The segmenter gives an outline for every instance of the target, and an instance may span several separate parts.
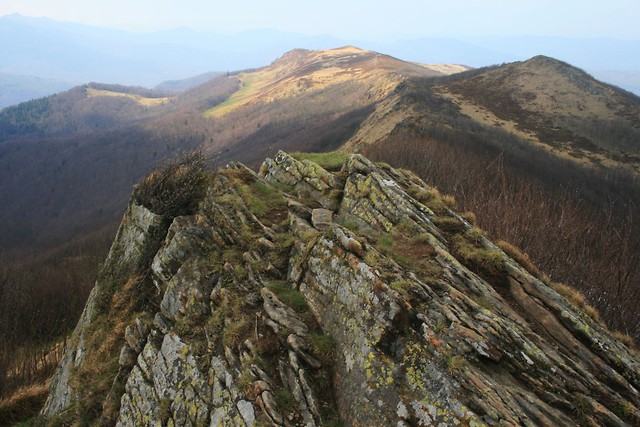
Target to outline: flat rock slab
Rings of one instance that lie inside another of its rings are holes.
[[[312,214],[312,223],[314,227],[320,230],[324,230],[329,228],[332,223],[333,212],[327,209],[317,208],[318,209],[313,209]]]

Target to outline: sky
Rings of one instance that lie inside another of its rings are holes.
[[[34,17],[43,17],[104,27],[144,32],[182,27],[218,32],[232,33],[253,29],[274,29],[312,35],[329,34],[338,37],[356,39],[389,40],[410,36],[493,36],[536,35],[586,38],[605,37],[640,41],[640,0],[508,0],[334,0],[314,1],[292,0],[100,0],[0,0],[0,16],[16,13]]]

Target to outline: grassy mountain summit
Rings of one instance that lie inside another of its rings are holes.
[[[435,76],[444,74],[434,66],[421,66],[409,63],[384,55],[350,46],[341,48],[321,51],[311,51],[299,49],[289,52],[269,66],[256,71],[241,73],[237,77],[241,83],[241,89],[232,95],[230,99],[208,111],[207,114],[218,117],[240,106],[260,102],[267,102],[319,91],[331,86],[356,79],[369,84],[370,88],[366,95],[368,99],[378,100],[382,98],[403,79],[409,76]]]
[[[543,56],[537,56],[527,61],[490,69],[468,78],[442,85],[440,93],[449,95],[463,113],[484,124],[503,127],[530,140],[533,144],[540,144],[560,156],[570,156],[579,161],[604,164],[617,167],[627,166],[636,173],[640,173],[640,97],[599,82],[584,72],[563,62]]]
[[[501,129],[533,146],[544,149],[556,156],[587,166],[617,169],[636,175],[640,173],[640,98],[618,88],[599,82],[584,72],[561,61],[538,55],[527,61],[479,69],[460,73],[441,79],[413,79],[394,97],[379,104],[368,125],[362,127],[347,145],[354,149],[380,140],[397,130],[408,125],[434,128],[438,123],[429,116],[442,116],[442,110],[450,110],[445,114],[463,116],[484,127]],[[389,132],[380,135],[379,130],[387,128]]]

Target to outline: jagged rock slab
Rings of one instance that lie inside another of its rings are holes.
[[[163,219],[135,203],[130,205],[105,267],[110,274],[101,275],[54,380],[44,419],[75,421],[97,388],[106,403],[92,415],[104,425],[298,425],[313,426],[338,422],[348,425],[640,425],[640,364],[637,353],[614,339],[611,333],[514,261],[444,203],[434,191],[412,173],[374,164],[358,154],[350,157],[338,172],[329,172],[318,165],[280,152],[274,160],[266,159],[258,175],[239,164],[232,164],[210,177],[208,190],[193,215]],[[106,338],[122,345],[118,352],[105,352],[95,340],[95,329],[118,317],[124,320]],[[110,377],[78,380],[90,361],[104,367],[120,366]],[[96,306],[106,288],[111,289],[111,306]]]

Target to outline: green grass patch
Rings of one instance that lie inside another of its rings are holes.
[[[301,161],[304,160],[308,160],[317,164],[329,171],[336,171],[340,170],[343,164],[347,161],[351,154],[337,151],[329,151],[331,152],[319,153],[305,153],[297,152],[291,154],[294,158]]]
[[[445,365],[447,369],[450,373],[454,373],[459,371],[463,369],[466,365],[467,361],[463,356],[458,355],[454,356],[449,356],[445,357]]]
[[[279,388],[275,390],[274,395],[278,408],[284,413],[288,413],[294,410],[298,405],[298,404],[293,395],[288,389],[284,388]]]
[[[484,235],[483,231],[479,228],[475,226],[472,227],[466,230],[466,234],[468,238],[470,238],[473,242],[477,243],[481,242]]]
[[[299,313],[309,313],[309,308],[304,295],[300,292],[290,287],[286,281],[276,280],[268,282],[267,287],[277,295],[281,301]]]
[[[439,216],[432,218],[432,222],[442,231],[449,234],[455,234],[462,233],[466,231],[466,225],[460,221],[456,218],[451,216]]]
[[[310,344],[311,352],[325,364],[330,363],[333,358],[335,350],[335,342],[333,338],[328,335],[316,334],[309,334],[307,338]]]
[[[245,316],[238,319],[235,319],[224,326],[222,333],[222,341],[224,345],[228,347],[233,348],[237,347],[247,336],[251,325]]]
[[[364,228],[363,225],[362,221],[357,220],[353,219],[346,219],[342,221],[339,224],[346,228],[355,233],[360,233],[363,228]]]
[[[231,95],[228,99],[212,108],[204,112],[205,117],[221,117],[239,107],[250,100],[258,94],[268,81],[265,78],[264,73],[257,71],[252,73],[243,74],[241,85],[239,89]]]
[[[456,205],[455,197],[448,195],[441,195],[437,188],[429,187],[424,187],[413,184],[406,189],[406,193],[433,211],[438,214],[446,214],[448,209],[455,209]]]
[[[247,207],[252,212],[262,220],[264,220],[268,223],[278,223],[287,218],[288,214],[287,202],[282,192],[272,185],[261,181],[254,181],[247,185],[241,185],[236,188]]]
[[[397,280],[390,283],[390,287],[396,291],[400,294],[404,296],[407,297],[412,286],[412,282],[405,280]]]

